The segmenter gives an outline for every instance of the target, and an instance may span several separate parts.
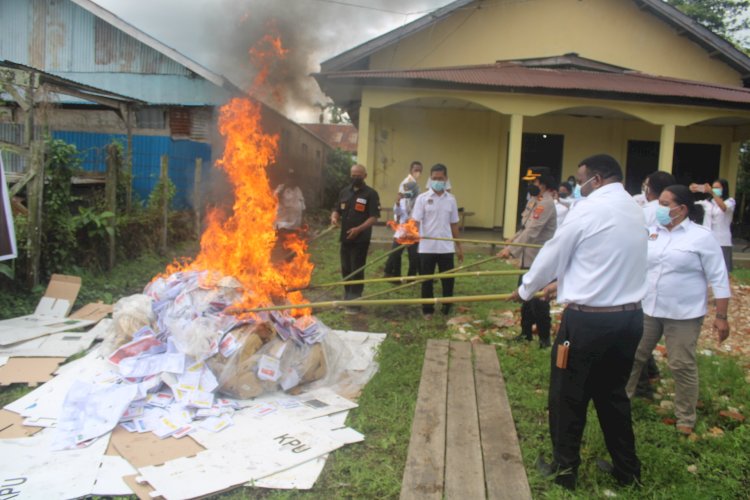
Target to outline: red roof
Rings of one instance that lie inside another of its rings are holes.
[[[302,124],[302,126],[325,141],[332,148],[338,148],[356,154],[358,141],[358,130],[351,124],[329,124],[311,123],[309,124]]]
[[[320,82],[370,85],[436,87],[482,90],[573,95],[647,101],[670,102],[750,109],[750,89],[738,87],[662,77],[632,71],[616,72],[588,71],[577,69],[530,68],[517,63],[500,62],[486,65],[408,70],[374,70],[344,71],[316,74]]]

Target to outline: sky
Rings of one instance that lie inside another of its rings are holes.
[[[255,73],[247,52],[257,41],[272,30],[279,34],[288,52],[284,60],[274,68],[273,82],[283,88],[284,103],[270,103],[296,120],[303,122],[317,121],[319,111],[314,104],[328,101],[309,74],[319,70],[320,62],[418,18],[446,4],[452,0],[92,0],[132,25],[215,72],[224,75],[241,88],[248,89]]]

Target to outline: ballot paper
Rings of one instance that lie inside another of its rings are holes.
[[[53,447],[57,450],[73,448],[87,441],[112,431],[136,395],[138,388],[134,385],[115,384],[103,385],[93,384],[76,380],[70,388],[65,398],[62,410],[58,419],[57,434]]]

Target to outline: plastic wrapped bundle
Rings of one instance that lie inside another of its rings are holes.
[[[145,326],[154,327],[157,319],[152,307],[153,301],[148,295],[137,294],[122,298],[116,302],[113,308],[113,319],[105,341],[102,346],[103,354],[109,354],[119,347],[133,340],[133,334]]]

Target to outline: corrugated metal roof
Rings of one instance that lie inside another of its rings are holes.
[[[667,102],[671,100],[724,107],[728,106],[750,108],[750,89],[662,77],[634,72],[612,73],[589,71],[525,67],[519,64],[505,63],[486,65],[429,69],[386,71],[379,70],[365,71],[345,71],[315,75],[323,87],[328,83],[363,85],[407,86],[460,88],[501,91],[524,91],[530,93],[574,94],[595,97],[606,97],[611,96],[628,99]]]
[[[215,73],[137,29],[89,0],[0,0],[0,58],[26,65],[60,76],[153,103],[195,105],[223,103],[239,90],[222,76]]]
[[[311,132],[324,140],[327,144],[333,148],[339,148],[345,151],[356,153],[358,142],[358,131],[354,125],[350,124],[332,124],[311,123],[307,124],[300,124]]]

